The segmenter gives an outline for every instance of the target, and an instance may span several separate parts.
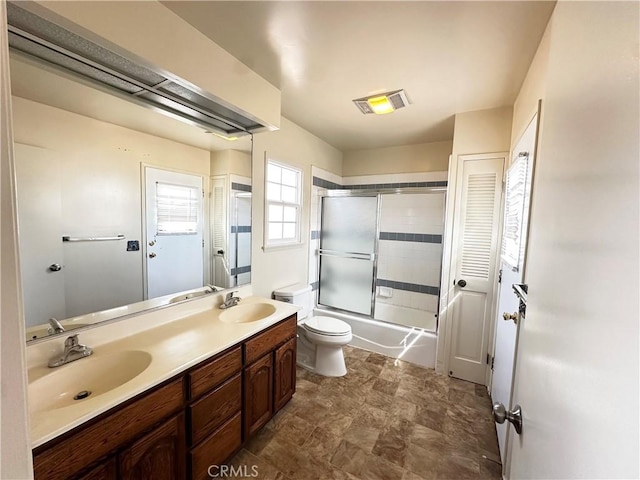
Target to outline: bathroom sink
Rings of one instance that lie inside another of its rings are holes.
[[[148,352],[132,350],[110,354],[90,356],[53,369],[43,376],[29,383],[29,408],[32,413],[58,409],[76,404],[97,397],[114,389],[128,382],[143,372],[151,363],[152,357]]]
[[[274,305],[267,303],[250,303],[248,304],[241,304],[230,308],[221,313],[219,319],[224,322],[231,323],[248,323],[261,320],[275,313],[276,309]]]

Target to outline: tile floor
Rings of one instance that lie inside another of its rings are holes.
[[[435,371],[348,346],[345,350],[348,374],[340,378],[321,377],[299,368],[296,395],[230,462],[236,472],[244,470],[249,478],[264,480],[308,480],[317,479],[354,480],[501,479],[496,433],[491,414],[491,403],[485,388],[471,383],[436,375]]]

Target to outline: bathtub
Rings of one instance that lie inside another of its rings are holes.
[[[314,315],[330,316],[347,322],[352,328],[353,338],[350,345],[423,366],[429,368],[435,368],[437,333],[427,331],[413,327],[406,327],[334,311],[315,308]]]

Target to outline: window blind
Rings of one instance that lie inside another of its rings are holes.
[[[156,209],[157,231],[157,235],[166,235],[197,234],[199,198],[201,194],[200,189],[193,187],[156,182]]]
[[[505,198],[505,207],[502,246],[501,254],[503,262],[507,264],[514,271],[518,271],[521,259],[523,247],[524,224],[523,221],[528,194],[527,181],[529,155],[523,152],[516,159],[507,172]]]

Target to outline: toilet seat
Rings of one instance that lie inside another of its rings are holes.
[[[303,326],[310,332],[320,335],[329,336],[343,336],[351,333],[351,326],[347,323],[341,320],[332,317],[322,316],[314,316],[305,321]]]

